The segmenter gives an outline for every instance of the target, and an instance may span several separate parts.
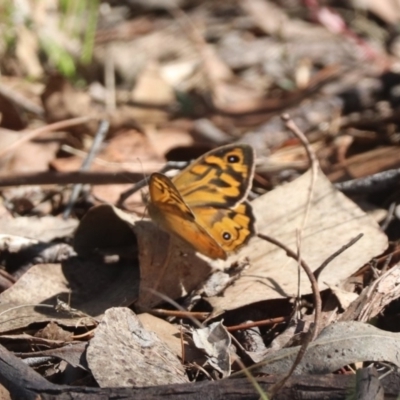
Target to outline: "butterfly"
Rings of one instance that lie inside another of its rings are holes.
[[[251,184],[255,169],[254,151],[251,146],[243,144],[233,144],[220,147],[205,154],[193,162],[176,176],[171,179],[160,173],[153,173],[149,180],[149,197],[148,210],[151,217],[161,228],[177,236],[201,253],[213,259],[226,259],[228,253],[233,252],[246,243],[255,232],[255,220],[251,206],[246,200]]]

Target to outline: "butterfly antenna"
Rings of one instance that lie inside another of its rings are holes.
[[[144,171],[143,165],[140,159],[138,157],[138,163],[139,161],[142,170],[143,178],[141,182],[145,183],[140,187],[141,192],[142,201],[145,206],[145,209],[142,215],[142,221],[146,213],[147,215],[148,213],[148,194],[146,195],[141,189],[143,189],[144,186],[148,186],[149,184],[149,180],[147,175]]]
[[[146,183],[147,186],[148,184],[148,178],[145,172],[144,171],[143,164],[140,159],[141,158],[137,158],[138,162],[140,165],[142,172],[143,177],[143,181],[147,182]]]

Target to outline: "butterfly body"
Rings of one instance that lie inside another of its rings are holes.
[[[213,150],[196,160],[175,177],[171,179],[160,173],[151,174],[149,185],[150,200],[148,207],[150,216],[165,230],[179,237],[204,255],[214,259],[227,259],[227,253],[234,251],[248,240],[255,231],[254,224],[254,218],[250,204],[245,201],[249,190],[254,172],[254,151],[249,145],[228,145]]]

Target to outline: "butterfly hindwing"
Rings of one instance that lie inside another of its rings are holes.
[[[255,220],[250,204],[248,202],[244,202],[232,209],[205,207],[197,209],[193,207],[193,211],[196,216],[196,222],[200,225],[207,229],[209,233],[220,245],[226,252],[231,252],[235,250],[239,247],[247,243],[248,241],[255,232],[254,226]]]

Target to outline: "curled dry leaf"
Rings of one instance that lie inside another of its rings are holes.
[[[82,220],[76,232],[74,243],[74,248],[79,254],[88,255],[95,250],[100,253],[127,254],[133,255],[135,251],[139,251],[140,273],[140,287],[139,294],[136,304],[139,308],[150,308],[165,300],[158,294],[160,293],[168,298],[175,299],[183,296],[199,286],[210,273],[211,269],[207,260],[197,257],[194,251],[182,242],[175,240],[148,220],[131,215],[109,205],[101,205],[91,209]]]
[[[300,363],[295,370],[295,374],[323,374],[330,373],[348,364],[365,361],[390,362],[400,368],[400,362],[398,356],[400,349],[400,333],[387,332],[361,322],[340,322],[331,325],[324,329],[316,340],[308,345],[307,351]],[[251,367],[253,372],[271,374],[284,374],[289,371],[298,353],[300,346],[279,350],[267,356],[261,363]]]
[[[207,277],[211,272],[208,260],[198,257],[194,251],[181,241],[173,237],[161,230],[151,222],[143,220],[135,225],[135,231],[137,235],[139,250],[141,278],[140,287],[139,298],[136,304],[140,308],[144,308],[151,307],[165,300],[165,297],[160,297],[159,292],[168,298],[175,299],[186,295],[191,291],[197,288]]]
[[[107,205],[102,205],[91,208],[82,219],[75,233],[74,240],[74,248],[80,256],[89,256],[95,253],[100,254],[115,254],[133,257],[137,253],[136,244],[136,239],[132,227],[138,219],[134,216],[126,213],[114,207]]]
[[[207,363],[221,373],[224,378],[229,376],[231,372],[231,358],[230,354],[231,336],[223,325],[221,321],[219,321],[209,325],[208,327],[194,330],[193,333],[193,341],[198,348],[204,351],[207,356]]]
[[[167,345],[159,339],[155,333],[145,330],[137,316],[130,310],[126,308],[114,308],[107,310],[101,322],[95,332],[95,336],[90,342],[87,352],[87,358],[90,369],[100,387],[131,387],[152,386],[164,384],[182,383],[189,382],[183,366]]]

